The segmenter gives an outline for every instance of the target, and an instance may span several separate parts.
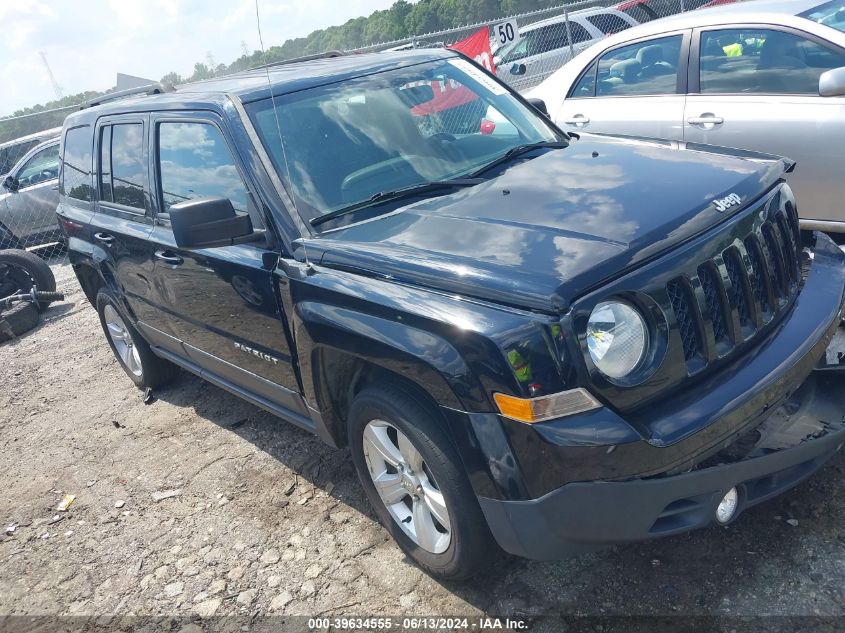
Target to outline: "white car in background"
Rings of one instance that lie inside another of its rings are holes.
[[[758,0],[687,13],[640,25],[592,46],[526,95],[543,100],[551,117],[563,130],[656,137],[761,151],[786,156],[797,161],[797,168],[788,178],[798,201],[802,227],[845,233],[845,208],[842,203],[845,164],[845,0]]]
[[[601,8],[570,13],[568,25],[564,15],[549,18],[520,28],[520,39],[497,50],[493,60],[499,77],[517,90],[538,84],[572,58],[572,52],[576,55],[596,41],[639,24],[634,18],[618,10]]]

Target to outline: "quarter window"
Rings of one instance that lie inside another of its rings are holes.
[[[677,69],[682,39],[681,34],[646,41],[612,50],[600,58],[598,64],[596,88],[596,96],[645,95],[672,94],[676,92],[677,80]]]
[[[65,136],[60,181],[61,192],[69,198],[90,202],[92,198],[91,173],[92,161],[92,135],[89,126],[80,126],[67,131]]]
[[[217,196],[228,198],[237,212],[249,212],[247,191],[221,132],[211,124],[191,122],[161,122],[158,127],[159,164],[163,211],[167,213],[173,204],[200,197]]]
[[[704,93],[809,94],[817,95],[820,75],[830,69],[845,66],[845,55],[808,39],[784,31],[761,29],[727,29],[702,32],[700,47],[700,91]]]

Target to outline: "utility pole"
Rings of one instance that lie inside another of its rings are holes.
[[[63,91],[61,87],[58,83],[50,67],[45,53],[42,50],[39,54],[47,73],[57,98],[57,99],[61,99],[63,96]]]

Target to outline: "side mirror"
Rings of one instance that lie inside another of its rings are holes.
[[[547,107],[545,103],[542,99],[536,98],[530,98],[526,99],[529,104],[546,117],[550,117]]]
[[[178,247],[189,247],[210,248],[254,241],[258,235],[253,230],[250,217],[245,214],[240,215],[236,213],[229,199],[221,197],[204,197],[190,200],[173,205],[169,209],[171,227]]]
[[[819,94],[826,97],[845,96],[845,67],[840,67],[824,72],[819,79]]]
[[[526,73],[527,69],[525,64],[518,63],[514,63],[509,70],[512,75],[523,75]]]
[[[9,175],[4,179],[3,183],[3,187],[12,192],[17,192],[19,189],[19,183],[18,179],[11,175]]]

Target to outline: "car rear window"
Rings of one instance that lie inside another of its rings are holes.
[[[122,123],[103,127],[101,132],[100,155],[100,200],[144,210],[145,209],[144,188],[146,173],[144,158],[144,139],[142,123]]]
[[[631,25],[619,16],[611,14],[597,14],[588,16],[587,19],[590,23],[605,34],[614,34],[628,29]]]
[[[60,192],[68,198],[88,202],[92,200],[91,170],[92,164],[92,147],[93,141],[90,126],[85,125],[67,130],[64,140],[61,175],[60,180]]]

